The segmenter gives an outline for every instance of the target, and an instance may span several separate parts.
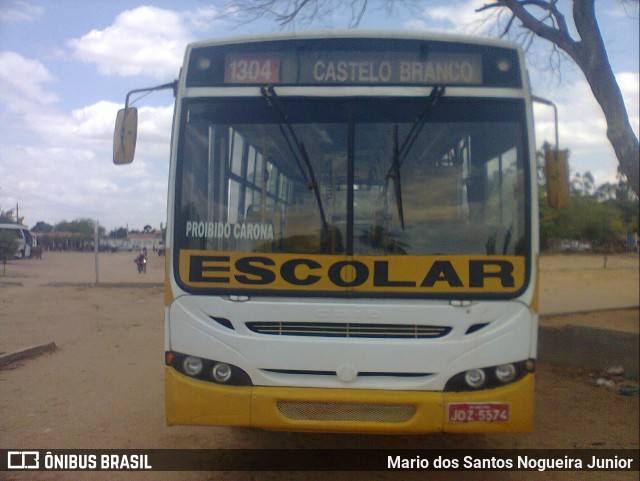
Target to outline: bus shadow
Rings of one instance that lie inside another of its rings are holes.
[[[518,448],[526,438],[527,434],[466,434],[436,433],[417,435],[334,433],[285,432],[269,431],[252,428],[228,428],[232,431],[231,436],[240,446],[255,449],[396,449],[477,449]]]

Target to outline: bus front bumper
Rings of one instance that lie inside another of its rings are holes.
[[[246,387],[226,386],[192,379],[177,372],[172,367],[165,367],[165,411],[168,425],[214,425],[239,426],[288,431],[380,433],[412,434],[434,432],[531,432],[533,420],[534,374],[529,374],[520,380],[507,386],[485,390],[465,392],[403,391],[248,386]],[[456,421],[451,420],[451,409],[462,410],[463,416],[454,416]]]

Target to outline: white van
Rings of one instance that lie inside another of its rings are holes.
[[[18,245],[18,249],[14,257],[21,258],[30,257],[32,248],[36,245],[35,239],[27,227],[19,224],[0,223],[0,232],[7,231],[11,232],[15,237]]]

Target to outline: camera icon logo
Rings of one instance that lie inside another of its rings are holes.
[[[40,453],[37,451],[8,451],[7,456],[7,468],[10,469],[20,470],[39,469],[39,457]]]

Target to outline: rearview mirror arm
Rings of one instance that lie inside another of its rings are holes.
[[[125,112],[129,107],[129,101],[132,94],[145,92],[148,93],[155,91],[168,89],[172,89],[175,97],[176,93],[178,84],[178,80],[174,80],[173,82],[152,87],[133,90],[127,93],[125,101]]]
[[[554,111],[555,135],[555,147],[556,151],[560,150],[559,147],[559,138],[558,115],[558,111],[557,107],[554,102],[544,98],[534,95],[532,95],[532,101],[546,105],[552,107]]]

